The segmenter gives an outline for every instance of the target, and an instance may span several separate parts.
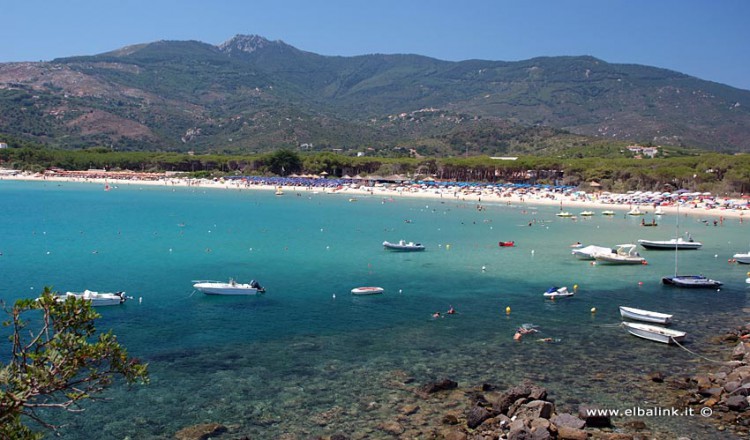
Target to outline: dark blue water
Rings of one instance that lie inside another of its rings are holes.
[[[674,328],[688,331],[688,348],[708,356],[725,356],[708,340],[740,322],[742,308],[747,307],[746,267],[726,262],[733,254],[748,249],[748,224],[727,218],[719,228],[694,216],[681,218],[680,228],[705,244],[702,250],[679,253],[680,274],[701,273],[726,282],[721,291],[688,291],[661,286],[660,277],[675,272],[674,252],[640,250],[650,264],[642,266],[595,266],[570,256],[571,242],[606,246],[674,236],[674,217],[665,216],[657,228],[641,228],[639,218],[597,216],[576,221],[554,217],[559,208],[485,203],[483,211],[470,202],[362,197],[351,203],[348,196],[287,190],[281,198],[270,192],[124,185],[107,192],[93,184],[0,181],[2,238],[0,242],[0,300],[37,296],[45,285],[61,290],[125,291],[136,298],[121,307],[101,308],[100,330],[112,329],[130,353],[150,363],[152,384],[134,388],[116,387],[106,394],[113,401],[87,405],[85,413],[62,418],[65,439],[89,438],[94,429],[105,438],[171,438],[178,429],[198,423],[215,422],[230,426],[233,434],[274,439],[287,432],[302,437],[367,431],[372,438],[383,438],[377,424],[393,419],[403,404],[421,404],[423,416],[438,425],[443,409],[418,399],[410,389],[441,376],[455,379],[464,390],[489,382],[503,388],[528,377],[551,389],[560,409],[574,410],[580,402],[620,409],[647,402],[670,406],[642,381],[646,372],[658,370],[670,375],[690,374],[707,363],[681,349],[637,339],[619,327],[619,304],[675,314]],[[193,291],[191,279],[258,279],[268,292],[260,297],[210,297]],[[687,420],[649,419],[648,426],[685,435],[720,436],[697,417]],[[538,337],[552,337],[557,343],[513,342],[514,329],[525,322],[539,326]],[[382,240],[422,242],[428,250],[420,253],[394,253],[382,250]],[[542,293],[552,285],[578,286],[577,296],[553,302],[543,300]],[[353,298],[350,289],[367,284],[385,287],[385,295]],[[453,305],[459,314],[433,320],[431,314]],[[518,246],[502,249],[496,243],[513,239]]]

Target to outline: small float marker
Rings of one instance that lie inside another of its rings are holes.
[[[596,307],[592,307],[590,311],[593,314],[595,314],[597,311]]]
[[[511,307],[509,306],[507,306],[505,310],[506,314],[510,314],[511,312]]]

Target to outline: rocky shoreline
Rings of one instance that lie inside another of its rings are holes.
[[[446,378],[418,385],[414,379],[404,372],[394,375],[387,387],[406,392],[413,398],[400,400],[392,408],[395,415],[390,420],[379,423],[376,427],[321,436],[288,433],[279,438],[283,440],[355,440],[388,438],[405,439],[484,440],[544,440],[548,439],[575,440],[593,439],[608,440],[670,439],[679,438],[683,440],[703,438],[698,432],[692,437],[678,437],[673,433],[651,428],[648,418],[660,414],[635,414],[623,417],[610,417],[606,409],[580,404],[575,412],[567,412],[558,407],[545,388],[528,380],[501,391],[490,383],[463,389],[456,381]],[[644,375],[646,386],[655,387],[660,396],[660,403],[672,402],[674,410],[706,421],[706,435],[712,431],[723,438],[746,438],[750,432],[750,323],[715,338],[713,342],[727,348],[722,352],[731,352],[731,360],[707,366],[696,374],[671,377],[657,371]],[[226,426],[219,423],[205,423],[184,428],[173,436],[178,440],[195,440],[218,439],[251,440],[238,426]],[[318,426],[324,427],[347,412],[343,407],[311,416]],[[388,404],[371,402],[374,407]]]
[[[681,389],[686,392],[683,403],[712,421],[720,431],[728,430],[744,438],[750,437],[750,387],[750,324],[746,324],[715,338],[715,343],[733,348],[730,361],[720,363],[718,369],[698,373],[689,378],[677,379],[670,381],[671,388]]]
[[[527,381],[500,392],[488,383],[474,389],[460,391],[456,382],[449,379],[443,379],[424,385],[412,391],[425,403],[402,405],[393,420],[379,424],[375,432],[336,433],[325,437],[300,437],[291,433],[282,439],[348,440],[378,438],[467,440],[550,440],[554,439],[571,440],[599,439],[604,440],[622,440],[674,438],[672,434],[649,431],[645,423],[638,420],[628,420],[616,427],[609,416],[600,414],[601,408],[580,406],[577,414],[558,412],[546,389]],[[208,423],[188,427],[174,434],[177,440],[206,440],[210,438],[224,438],[238,440],[251,440],[248,436],[232,436],[232,428],[216,423]],[[434,418],[436,406],[441,408],[442,416]]]

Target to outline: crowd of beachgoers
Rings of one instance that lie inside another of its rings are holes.
[[[330,193],[347,193],[352,196],[365,195],[388,197],[405,197],[448,198],[468,201],[483,202],[520,203],[550,205],[555,204],[567,211],[574,207],[629,210],[636,206],[645,213],[653,212],[658,206],[665,213],[675,212],[679,208],[681,213],[743,218],[745,211],[750,210],[750,197],[746,195],[738,197],[724,197],[705,192],[693,192],[683,189],[672,192],[644,191],[630,191],[620,194],[603,191],[586,192],[572,186],[537,184],[456,182],[430,180],[412,181],[373,181],[366,178],[357,179],[298,177],[234,176],[225,178],[201,179],[185,177],[164,173],[112,172],[98,171],[71,171],[51,173],[3,173],[0,179],[67,181],[99,183],[111,187],[121,184],[144,184],[236,189],[258,189],[273,190],[280,194],[284,191],[320,191]]]

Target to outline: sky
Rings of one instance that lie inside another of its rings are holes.
[[[668,69],[750,91],[750,0],[326,0],[65,0],[0,0],[0,62],[49,61],[56,58],[103,53],[129,45],[164,40],[194,40],[217,45],[238,34],[259,35],[270,40],[280,40],[299,49],[323,55],[348,56],[371,54],[417,54],[448,61],[475,59],[499,61],[516,61],[542,56],[589,55],[611,63],[641,64]]]

